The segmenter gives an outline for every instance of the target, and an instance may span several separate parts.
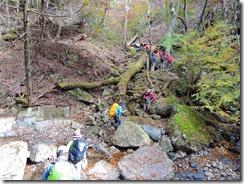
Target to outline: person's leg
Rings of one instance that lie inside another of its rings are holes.
[[[143,106],[145,107],[143,107],[145,112],[146,110],[147,112],[147,101],[144,97],[143,102]]]
[[[149,99],[147,99],[147,111],[149,111],[151,100]]]
[[[88,162],[86,157],[86,153],[84,153],[84,158],[81,162],[81,169],[83,170],[88,166]]]
[[[163,71],[165,67],[165,60],[162,61]]]
[[[114,118],[115,122],[113,126],[115,127],[116,130],[117,128],[120,124],[120,119],[118,115],[115,115]]]
[[[75,167],[76,169],[78,174],[80,175],[81,173],[81,161],[79,162],[76,164],[75,163]]]
[[[151,71],[153,72],[155,68],[155,63],[152,63]]]

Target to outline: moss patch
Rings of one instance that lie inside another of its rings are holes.
[[[172,120],[181,132],[183,134],[184,134],[187,140],[192,143],[197,142],[199,142],[203,144],[209,144],[209,143],[212,139],[211,140],[211,136],[208,131],[203,120],[201,119],[193,109],[187,106],[182,106],[178,104],[174,107],[177,113],[172,117]]]

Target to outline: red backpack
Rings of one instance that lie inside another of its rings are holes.
[[[169,54],[168,53],[167,60],[170,62],[172,62],[173,59],[171,55]]]

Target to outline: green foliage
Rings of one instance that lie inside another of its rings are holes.
[[[222,111],[223,115],[235,121],[240,121],[240,103],[239,99],[240,95],[240,71],[239,64],[240,56],[239,49],[240,47],[239,36],[230,34],[234,27],[224,22],[218,22],[213,26],[208,28],[203,36],[199,38],[196,31],[191,33],[184,38],[184,47],[182,47],[180,51],[181,55],[181,60],[175,65],[179,67],[186,66],[185,76],[188,77],[188,81],[194,81],[194,78],[200,73],[200,77],[197,83],[191,82],[189,86],[193,86],[197,88],[197,93],[193,94],[192,97],[205,108],[209,109],[211,111]]]
[[[160,41],[159,45],[162,46],[163,46],[167,49],[166,50],[170,51],[171,50],[173,46],[180,46],[180,48],[183,44],[183,36],[182,34],[168,33],[167,33],[164,38]]]

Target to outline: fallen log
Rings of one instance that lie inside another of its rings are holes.
[[[125,97],[126,93],[126,87],[131,78],[132,77],[138,72],[139,72],[147,61],[148,55],[147,53],[143,53],[139,60],[137,62],[133,63],[131,63],[126,71],[126,72],[121,75],[121,78],[118,84],[117,84],[122,100]],[[156,46],[153,46],[151,50],[152,50],[152,53],[155,50]]]
[[[71,89],[78,88],[87,89],[91,89],[99,87],[104,86],[115,84],[117,84],[119,81],[121,77],[120,75],[120,77],[112,78],[110,78],[106,80],[95,82],[78,82],[62,83],[56,83],[56,85],[58,88],[65,89]]]
[[[138,34],[135,35],[135,36],[131,38],[132,39],[127,42],[127,47],[129,47],[137,38]]]

